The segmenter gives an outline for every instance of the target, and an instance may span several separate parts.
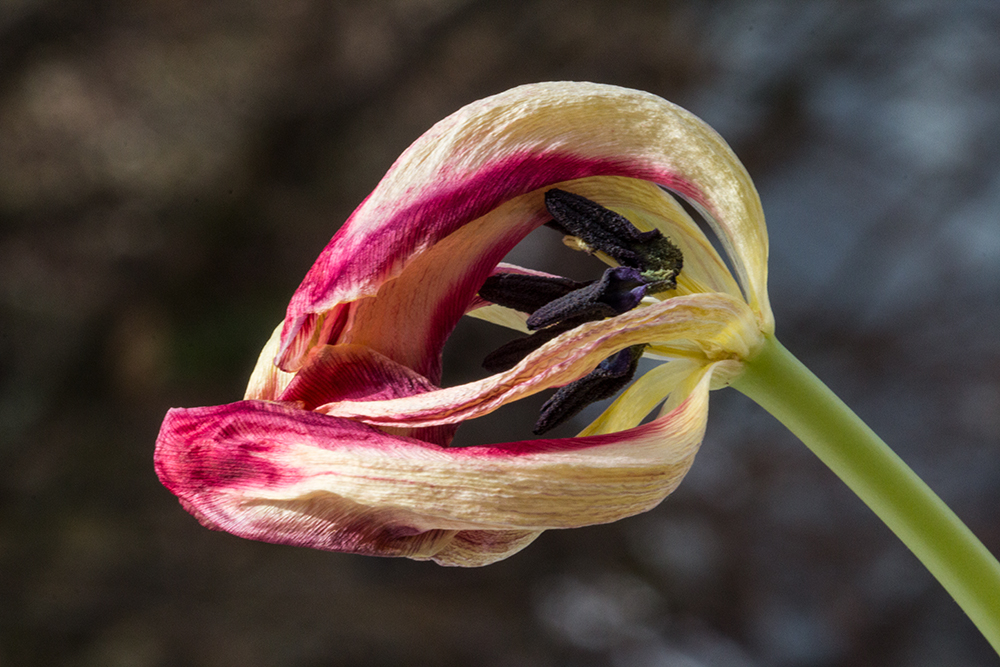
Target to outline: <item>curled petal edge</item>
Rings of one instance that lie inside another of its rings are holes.
[[[649,510],[671,493],[688,471],[704,435],[713,363],[693,372],[690,392],[673,411],[647,424],[613,434],[448,449],[410,438],[397,436],[354,421],[322,415],[285,404],[253,400],[212,407],[170,410],[157,440],[155,463],[160,480],[204,526],[250,539],[352,553],[434,560],[445,565],[479,566],[505,558],[529,544],[541,530],[606,523]]]

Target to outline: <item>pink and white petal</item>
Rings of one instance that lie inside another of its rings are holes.
[[[155,464],[160,479],[204,525],[252,539],[354,553],[432,558],[441,552],[443,559],[457,565],[472,560],[468,552],[479,550],[481,564],[525,545],[534,531],[611,522],[652,508],[677,487],[690,466],[703,436],[708,406],[708,377],[674,412],[651,423],[618,434],[449,449],[390,435],[351,420],[328,417],[282,404],[254,401],[168,412],[157,442]],[[461,531],[498,531],[494,536],[467,536],[449,552],[448,546]]]
[[[561,276],[543,271],[513,264],[505,262],[500,262],[494,270],[494,273],[513,273],[521,275],[529,275],[542,277],[557,278]],[[567,184],[559,184],[562,185],[569,185]]]
[[[364,345],[436,382],[440,380],[441,349],[457,322],[477,298],[476,293],[504,256],[525,236],[550,218],[545,210],[542,191],[537,191],[511,200],[453,233],[409,262],[397,277],[384,283],[374,297],[356,301],[352,321],[336,342]]]
[[[756,316],[743,301],[719,292],[678,297],[639,308],[613,318],[583,324],[548,342],[511,369],[474,382],[399,399],[367,401],[340,401],[316,407],[319,412],[385,426],[426,426],[459,422],[489,413],[508,403],[551,387],[562,386],[588,373],[603,360],[617,351],[636,344],[671,341],[691,347],[691,355],[704,361],[734,357],[743,358],[761,342]]]
[[[338,344],[348,343],[365,345],[437,382],[440,378],[441,349],[460,317],[474,304],[481,302],[476,293],[488,276],[497,271],[497,263],[525,236],[550,218],[544,206],[544,188],[513,199],[456,231],[410,262],[397,277],[383,284],[374,298],[366,298],[353,302],[350,321],[337,340]],[[669,215],[674,212],[665,207],[671,201],[680,215],[686,215],[676,202],[655,185],[633,179],[610,177],[594,177],[554,185],[578,192],[599,202],[626,202],[634,198],[634,207],[651,215]],[[682,250],[691,251],[691,267],[683,275],[694,275],[699,283],[709,285],[700,291],[720,291],[731,287],[733,296],[742,298],[738,287],[717,255],[714,270],[722,274],[715,276],[700,270],[705,266],[700,248],[681,239]],[[504,264],[503,271],[549,275]],[[688,217],[695,234],[705,237]]]
[[[748,173],[722,138],[692,114],[654,95],[618,87],[587,83],[559,82],[522,86],[471,104],[438,123],[408,148],[322,252],[289,304],[283,335],[281,367],[294,370],[302,341],[314,338],[312,315],[330,310],[338,304],[374,295],[383,283],[399,274],[408,262],[456,230],[515,197],[556,182],[597,175],[627,176],[661,184],[681,194],[701,210],[720,235],[765,332],[774,326],[766,294],[767,237],[760,202]]]
[[[285,334],[289,324],[287,316],[284,321],[278,353],[273,363],[288,372],[296,372],[315,349],[324,345],[335,343],[350,326],[358,301],[339,303],[329,310],[301,315],[297,325],[297,333],[287,340]]]
[[[394,361],[365,346],[352,344],[321,347],[316,350],[307,363],[294,377],[276,400],[287,402],[299,402],[303,409],[311,410],[322,404],[344,400],[364,401],[369,400],[383,400],[414,395],[438,389],[436,385],[415,371]]]
[[[407,264],[398,276],[382,285],[375,296],[352,302],[350,322],[343,329],[335,342],[365,345],[437,382],[440,378],[441,349],[460,318],[472,305],[482,301],[476,293],[488,276],[496,272],[499,261],[531,231],[550,219],[544,205],[544,188],[515,198],[459,229]],[[633,179],[594,177],[554,185],[576,191],[601,203],[605,201],[624,202],[634,195],[637,209],[646,203],[651,216],[666,211],[664,203],[673,200],[655,185]],[[735,297],[741,294],[722,262],[717,260],[722,275],[716,282],[708,273],[700,277],[713,288],[717,283],[724,287],[727,276]],[[692,247],[692,268],[686,272],[697,276],[702,265],[696,247]],[[504,264],[503,271],[549,275]],[[691,245],[682,240],[682,250]],[[677,211],[684,211],[674,202]]]
[[[310,410],[322,404],[345,400],[362,401],[395,399],[436,390],[437,386],[415,371],[392,360],[365,346],[347,344],[317,348],[304,366],[276,399],[283,402],[292,403],[303,409]],[[391,431],[396,435],[410,437],[442,446],[449,446],[458,424],[446,424],[420,428],[398,428]]]

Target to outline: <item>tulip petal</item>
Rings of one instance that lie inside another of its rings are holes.
[[[169,411],[157,440],[156,469],[163,484],[206,526],[251,539],[361,554],[403,556],[460,565],[480,565],[503,558],[526,545],[539,530],[606,523],[650,509],[675,489],[692,463],[704,433],[711,371],[706,371],[689,396],[672,413],[638,428],[609,435],[448,449],[385,433],[373,427],[276,403],[249,401],[220,406]]]
[[[510,200],[482,217],[466,225],[411,261],[396,278],[384,284],[373,298],[364,298],[349,304],[349,326],[345,327],[336,342],[365,345],[436,382],[440,379],[441,348],[459,319],[477,299],[476,292],[506,254],[529,233],[550,218],[543,204],[544,189]],[[628,203],[629,209],[647,225],[653,220],[677,237],[683,249],[691,254],[690,268],[682,272],[682,285],[702,291],[729,291],[733,296],[740,297],[739,289],[704,235],[670,196],[652,184],[627,178],[597,177],[557,184],[598,202]]]
[[[360,345],[343,344],[334,346],[325,346],[314,351],[306,365],[296,374],[278,398],[280,401],[297,404],[300,408],[311,410],[324,403],[346,400],[360,401],[385,400],[414,395],[436,390],[437,386],[410,368],[399,364],[371,349]],[[420,428],[393,428],[393,434],[411,437],[442,446],[449,446],[458,424],[446,424]]]
[[[487,304],[471,310],[465,314],[473,318],[482,320],[526,334],[531,334],[526,325],[527,315],[513,309],[493,304]]]
[[[653,342],[660,349],[666,347],[659,341],[670,341],[689,356],[708,360],[745,357],[758,340],[744,337],[756,333],[754,313],[742,301],[723,294],[710,293],[678,297],[639,308],[619,316],[581,325],[546,343],[511,369],[474,382],[398,399],[366,401],[340,401],[320,406],[315,410],[331,415],[387,426],[428,426],[458,422],[492,412],[504,404],[552,387],[562,386],[587,374],[607,357],[626,347]]]
[[[361,345],[347,344],[334,346],[325,346],[316,351],[307,364],[298,372],[277,399],[286,402],[300,402],[303,409],[311,410],[321,404],[343,400],[361,401],[387,399],[418,394],[435,390],[439,387],[411,369],[397,363]]]
[[[441,351],[445,341],[475,298],[477,291],[503,257],[523,238],[547,219],[541,193],[537,192],[514,199],[458,230],[409,262],[398,276],[382,285],[374,298],[366,298],[355,302],[350,325],[336,342],[365,345],[399,363],[411,368],[435,382],[440,380]]]
[[[513,198],[557,182],[597,175],[628,176],[664,185],[683,196],[703,212],[720,237],[740,278],[749,303],[765,332],[774,327],[766,292],[767,237],[759,199],[749,176],[729,147],[714,131],[690,113],[652,94],[599,84],[560,82],[522,86],[469,105],[438,123],[408,148],[325,248],[290,302],[283,331],[280,365],[287,370],[296,369],[321,326],[336,327],[320,317],[342,304],[375,294],[383,283],[397,276],[410,261],[458,229]]]
[[[244,397],[246,399],[274,400],[282,393],[294,376],[294,373],[289,373],[282,370],[274,364],[274,360],[279,350],[281,343],[281,332],[285,323],[281,322],[275,329],[259,355],[255,366],[251,374]]]

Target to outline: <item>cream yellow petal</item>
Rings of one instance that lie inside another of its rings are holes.
[[[650,509],[674,490],[688,471],[704,435],[711,373],[707,370],[675,410],[650,423],[618,433],[582,438],[530,441],[451,449],[392,435],[353,421],[320,415],[285,404],[257,401],[168,412],[157,442],[156,467],[160,479],[203,524],[253,539],[340,551],[430,559],[449,564],[480,565],[507,556],[527,544],[542,529],[575,527],[613,521]]]
[[[544,531],[490,531],[468,530],[456,532],[450,541],[429,559],[443,566],[476,567],[484,566],[509,557],[526,547]]]
[[[526,325],[527,314],[505,307],[492,304],[467,312],[467,316],[518,331],[526,334],[530,333]]]
[[[250,377],[244,399],[276,400],[296,374],[283,371],[274,364],[275,357],[280,349],[283,321],[275,329],[259,355],[258,359]]]
[[[679,297],[628,312],[620,316],[582,325],[548,342],[510,370],[475,382],[399,399],[367,402],[343,401],[316,407],[322,413],[388,426],[425,426],[458,422],[491,412],[506,403],[538,392],[546,388],[564,385],[586,374],[614,352],[636,344],[675,340],[699,349],[704,360],[741,358],[761,343],[756,317],[743,301],[718,292]]]

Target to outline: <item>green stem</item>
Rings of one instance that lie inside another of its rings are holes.
[[[797,436],[865,502],[924,564],[958,603],[995,649],[1000,654],[1000,564],[974,535],[929,487],[866,425],[812,373],[772,336],[759,353],[745,363],[745,372],[731,385],[767,410]]]

